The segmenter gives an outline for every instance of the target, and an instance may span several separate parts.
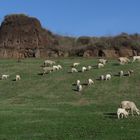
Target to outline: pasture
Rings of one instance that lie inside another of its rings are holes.
[[[118,65],[117,60],[110,60],[104,68],[98,69],[94,68],[89,71],[74,73],[69,73],[71,68],[70,65],[74,62],[78,62],[82,63],[77,68],[79,71],[82,66],[95,65],[97,64],[97,59],[75,58],[71,58],[67,59],[56,59],[57,64],[61,64],[64,70],[53,72],[49,74],[41,75],[42,69],[40,66],[43,64],[44,59],[24,59],[20,64],[16,60],[4,59],[0,60],[0,74],[10,74],[9,78],[5,80],[0,80],[0,140],[140,140],[140,116],[130,116],[126,119],[118,120],[116,114],[117,109],[122,100],[129,100],[134,101],[140,110],[140,63],[138,62],[131,63],[124,65]],[[116,74],[121,70],[128,71],[126,70],[133,69],[134,73],[131,77],[125,76],[123,77],[113,76],[110,81],[102,81],[96,80],[101,74],[105,74],[109,72]],[[76,87],[74,85],[78,78],[84,84],[88,78],[94,79],[95,84],[89,87],[84,85],[83,91],[79,93],[75,91]],[[21,81],[16,81],[14,80],[16,74],[21,74]]]

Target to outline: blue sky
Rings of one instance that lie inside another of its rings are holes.
[[[107,36],[120,34],[121,32],[125,32],[130,34],[135,33],[140,33],[140,0],[0,0],[0,21],[1,23],[5,15],[9,14],[22,13],[35,17],[39,19],[43,27],[46,28],[55,33],[63,35],[80,36]]]

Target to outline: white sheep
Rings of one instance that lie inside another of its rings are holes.
[[[133,62],[137,61],[135,60],[140,61],[140,56],[133,56],[133,58],[132,62]]]
[[[104,75],[100,75],[100,80],[105,80],[105,76]]]
[[[105,76],[105,80],[110,80],[111,78],[111,74],[106,74]]]
[[[88,85],[94,84],[94,81],[92,79],[88,79]]]
[[[82,85],[77,85],[77,91],[79,92],[83,90],[83,89]]]
[[[21,79],[20,75],[16,75],[16,81],[21,80]]]
[[[88,66],[88,70],[91,70],[92,68],[92,66]]]
[[[71,73],[76,72],[77,72],[79,71],[75,68],[71,68]]]
[[[61,65],[57,65],[57,67],[60,69],[58,70],[62,69],[62,66]]]
[[[55,65],[53,67],[52,65],[53,71],[58,70],[59,70],[59,67]]]
[[[82,72],[84,72],[88,69],[86,67],[82,67]]]
[[[139,110],[136,106],[134,102],[130,101],[122,101],[120,106],[122,107],[120,108],[127,109],[125,110],[131,111],[132,116],[134,116],[134,112],[136,112],[138,116],[139,114],[140,116],[140,111]]]
[[[127,118],[129,114],[124,108],[123,108],[118,108],[117,113],[118,119],[126,117],[124,118]]]
[[[3,74],[1,78],[3,80],[8,78],[9,76],[10,75]]]
[[[74,63],[73,64],[72,66],[74,67],[79,65],[81,63],[76,63],[78,62]]]
[[[124,76],[124,71],[122,69],[119,73],[120,78],[121,77]]]
[[[118,59],[120,63],[120,65],[123,65],[131,61],[126,57],[119,57]]]
[[[107,61],[106,59],[99,59],[99,63],[101,63],[105,65]]]
[[[45,60],[44,62],[44,66],[52,65],[56,63],[55,61],[49,60]]]
[[[98,68],[100,68],[104,67],[104,64],[100,63],[98,63]]]
[[[49,72],[50,74],[53,70],[53,67],[44,67],[43,70],[43,74],[45,74]]]
[[[77,80],[76,83],[77,86],[80,85],[80,80]]]

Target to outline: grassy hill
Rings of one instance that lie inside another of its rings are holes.
[[[5,60],[0,60],[0,74],[10,74],[10,77],[6,80],[0,80],[0,140],[94,140],[136,140],[140,139],[140,116],[136,116],[134,117],[130,116],[126,119],[118,120],[115,113],[119,105],[122,100],[133,100],[140,109],[140,62],[131,63],[123,66],[120,66],[116,60],[110,60],[104,68],[100,69],[95,68],[84,73],[79,72],[77,73],[68,73],[70,66],[73,62],[79,62],[82,64],[77,68],[80,70],[82,66],[95,65],[97,64],[97,59],[73,58],[68,59],[56,59],[57,63],[63,65],[63,70],[44,75],[45,76],[39,75],[42,71],[40,66],[43,64],[43,60],[39,59],[26,59],[19,63],[15,60],[3,59]],[[128,71],[126,70],[133,69],[135,74],[129,77],[125,76],[123,77],[113,76],[110,81],[102,81],[96,80],[101,74],[105,74],[109,72],[116,75],[121,70]],[[74,90],[77,88],[73,85],[76,81],[78,79],[85,83],[88,78],[93,78],[96,84],[89,87],[85,85],[81,94]],[[21,81],[14,81],[16,73],[21,75]]]

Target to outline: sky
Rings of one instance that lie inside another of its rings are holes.
[[[42,26],[56,34],[74,36],[113,36],[119,34],[123,32],[130,34],[136,33],[140,33],[140,0],[0,0],[0,24],[3,20],[5,15],[14,14],[20,14],[22,13],[32,17],[35,17],[40,20]]]

